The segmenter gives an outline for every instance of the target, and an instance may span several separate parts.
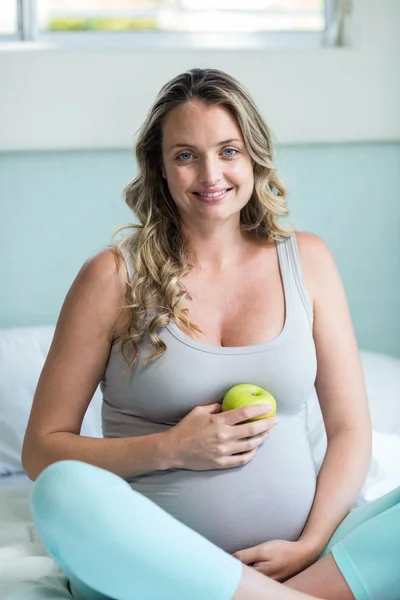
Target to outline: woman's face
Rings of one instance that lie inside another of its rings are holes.
[[[162,143],[163,169],[171,195],[184,222],[200,219],[227,219],[233,215],[237,216],[250,199],[254,185],[252,161],[247,151],[239,126],[226,108],[218,106],[207,106],[198,101],[193,101],[170,110],[164,122]]]

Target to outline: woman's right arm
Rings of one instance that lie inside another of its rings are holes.
[[[22,450],[22,464],[29,478],[33,480],[50,464],[60,460],[71,459],[84,461],[111,471],[123,477],[127,477],[151,471],[171,467],[167,452],[163,445],[164,438],[160,433],[137,438],[100,439],[80,436],[80,430],[85,413],[105,370],[115,330],[123,315],[121,308],[124,303],[126,270],[122,263],[118,269],[114,255],[107,249],[99,252],[85,262],[69,290],[62,307],[51,346],[37,385]]]
[[[126,291],[126,268],[122,262],[118,269],[114,255],[108,250],[103,250],[87,260],[80,270],[65,298],[56,327],[53,340],[36,388],[22,450],[22,464],[29,478],[33,480],[49,465],[60,460],[80,460],[108,470],[124,478],[159,470],[182,468],[197,470],[229,468],[245,464],[252,459],[257,448],[266,438],[267,432],[274,425],[270,419],[240,425],[243,420],[267,413],[265,406],[246,407],[222,413],[220,403],[196,407],[177,425],[164,432],[144,436],[106,439],[81,436],[80,431],[85,412],[105,371],[112,343],[126,316],[121,309]]]

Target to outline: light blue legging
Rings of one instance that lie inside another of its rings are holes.
[[[231,600],[238,586],[242,572],[241,562],[177,520],[144,496],[132,490],[128,483],[113,473],[82,462],[66,460],[52,464],[41,473],[33,487],[31,498],[31,507],[34,521],[45,547],[69,579],[71,591],[76,600],[209,600]],[[356,600],[400,600],[400,487],[380,499],[351,512],[337,529],[323,554],[331,552],[346,580]]]

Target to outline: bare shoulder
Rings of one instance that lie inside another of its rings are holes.
[[[319,236],[310,232],[300,231],[296,231],[296,238],[300,256],[303,256],[306,261],[316,261],[325,260],[333,256],[326,242]]]
[[[76,278],[91,289],[94,288],[94,292],[101,292],[110,298],[119,295],[125,296],[126,292],[127,282],[128,277],[125,263],[121,256],[111,247],[107,246],[88,257],[82,266]]]
[[[314,303],[322,286],[325,286],[329,280],[338,276],[337,268],[333,254],[326,242],[319,236],[311,232],[297,231],[295,235],[303,274],[308,291]]]
[[[97,323],[110,326],[110,340],[118,336],[120,326],[123,320],[123,312],[122,307],[125,302],[127,290],[127,274],[124,261],[118,258],[114,250],[110,247],[105,247],[88,257],[80,269],[67,294],[62,312],[67,311],[69,318],[72,313],[79,313],[81,318],[92,318],[97,315]]]
[[[127,279],[127,274],[125,264],[123,260],[119,259],[114,249],[109,246],[107,246],[88,257],[82,266],[78,274],[78,277],[84,278],[100,285],[106,283],[118,285]]]

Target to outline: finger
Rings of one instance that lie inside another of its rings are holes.
[[[256,546],[251,548],[245,549],[238,551],[233,554],[234,557],[239,559],[242,563],[247,564],[253,563],[258,561],[262,558],[260,555],[260,546]]]
[[[221,404],[219,403],[214,403],[212,404],[206,405],[201,407],[204,411],[205,412],[209,414],[213,414],[220,413],[222,410]]]
[[[257,404],[245,406],[235,409],[230,410],[223,413],[224,419],[226,424],[231,425],[235,425],[242,422],[252,418],[261,417],[269,413],[272,409],[271,405],[265,404]]]
[[[268,561],[264,560],[265,561],[256,561],[252,566],[256,569],[272,577],[272,576],[277,575],[278,572],[272,561]]]
[[[257,435],[264,432],[268,432],[278,423],[278,419],[275,417],[271,417],[273,418],[264,419],[257,421],[236,426],[231,428],[230,435],[236,439],[243,439]]]
[[[231,446],[230,451],[231,454],[235,454],[244,452],[248,452],[253,449],[257,448],[266,440],[269,435],[268,431],[255,436],[237,442]]]
[[[270,579],[279,580],[279,572],[272,568],[270,563],[263,561],[259,561],[250,566],[259,572],[269,577]]]
[[[249,452],[247,452],[240,454],[234,454],[230,456],[225,456],[220,462],[219,468],[224,469],[247,465],[253,458],[257,451],[257,447]]]
[[[255,569],[265,574],[269,574],[268,571],[268,563],[265,561],[260,561],[253,563],[251,566]]]

